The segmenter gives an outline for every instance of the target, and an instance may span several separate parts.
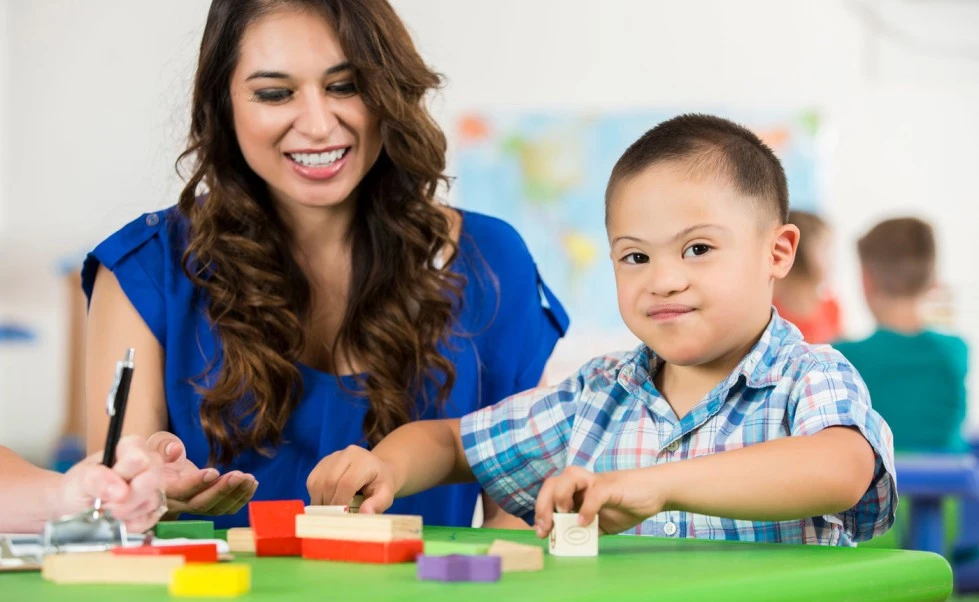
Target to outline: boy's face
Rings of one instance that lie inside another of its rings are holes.
[[[616,280],[619,310],[630,330],[667,362],[684,366],[708,364],[751,345],[770,319],[773,280],[784,277],[791,266],[798,240],[798,229],[791,225],[777,226],[775,219],[764,215],[757,202],[736,192],[722,175],[691,178],[685,164],[659,163],[616,185],[610,204],[608,231]]]

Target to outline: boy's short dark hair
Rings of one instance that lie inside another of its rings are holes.
[[[878,290],[886,295],[898,297],[913,297],[922,294],[930,287],[934,278],[936,255],[936,245],[932,227],[925,221],[911,217],[884,220],[876,225],[857,242],[858,252],[861,263]]]
[[[788,189],[784,169],[773,151],[748,129],[723,118],[702,114],[684,114],[661,123],[647,132],[629,147],[619,159],[612,171],[606,192],[606,223],[611,198],[615,188],[621,181],[637,174],[658,162],[677,162],[688,163],[692,172],[698,174],[707,173],[728,178],[740,192],[758,200],[758,205],[781,224],[786,223],[788,211]]]

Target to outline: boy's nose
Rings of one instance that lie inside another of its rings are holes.
[[[651,294],[662,297],[667,297],[685,290],[689,287],[689,282],[682,270],[676,266],[666,264],[666,262],[661,262],[652,264],[646,284],[646,291]]]

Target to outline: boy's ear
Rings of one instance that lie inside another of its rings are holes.
[[[873,280],[865,266],[861,266],[861,283],[865,298],[869,298],[875,293],[875,286]]]
[[[771,250],[772,270],[772,276],[776,279],[782,279],[788,274],[793,264],[798,247],[800,236],[800,230],[795,224],[784,224],[775,231]]]

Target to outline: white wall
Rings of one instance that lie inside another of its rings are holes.
[[[979,59],[974,32],[979,30],[979,2],[885,0],[863,4],[847,0],[819,2],[772,0],[623,1],[544,0],[393,0],[430,64],[448,77],[448,86],[435,103],[436,113],[451,135],[453,116],[472,109],[620,108],[819,107],[839,132],[832,193],[826,207],[839,232],[839,287],[854,335],[871,326],[857,289],[857,267],[850,251],[854,238],[886,213],[917,212],[935,221],[942,239],[941,273],[956,291],[959,327],[979,346],[979,278],[972,259],[979,255],[979,212],[973,171],[979,163]],[[57,378],[38,377],[30,365],[37,360],[55,375],[62,364],[63,294],[52,267],[58,259],[83,250],[139,212],[173,203],[180,186],[171,169],[184,135],[190,76],[208,3],[204,0],[158,3],[123,0],[12,0],[9,5],[11,63],[6,77],[0,77],[0,108],[5,102],[11,118],[5,138],[9,195],[0,198],[0,226],[7,225],[2,254],[17,248],[17,262],[0,261],[4,308],[40,326],[44,339],[30,351],[0,350],[0,439],[37,455],[54,435],[63,392]],[[559,349],[560,370],[577,360],[572,343]],[[45,419],[22,422],[28,411],[10,411],[26,402]],[[973,391],[979,391],[979,363],[973,363]],[[880,11],[879,20],[861,9],[862,5]]]

